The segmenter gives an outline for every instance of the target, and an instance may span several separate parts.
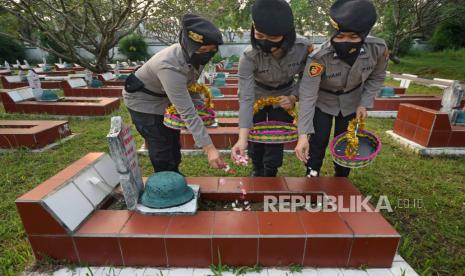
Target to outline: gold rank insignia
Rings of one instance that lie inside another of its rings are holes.
[[[192,31],[189,31],[188,33],[188,37],[194,41],[195,42],[199,43],[203,43],[203,35],[196,33]]]
[[[330,23],[334,29],[339,30],[339,26],[337,22],[335,21],[330,17]]]
[[[357,51],[357,49],[355,48],[353,48],[349,50],[350,55],[351,54]]]
[[[324,69],[324,66],[322,64],[316,63],[311,63],[308,70],[308,73],[310,77],[315,77],[321,75]]]

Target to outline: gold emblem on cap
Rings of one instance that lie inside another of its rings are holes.
[[[203,43],[203,35],[201,35],[192,31],[189,31],[188,33],[188,37],[194,41],[199,43]]]
[[[330,17],[330,23],[334,29],[339,30],[339,26],[337,22],[335,21]]]
[[[357,51],[357,49],[355,48],[353,48],[349,50],[350,55],[351,54]]]

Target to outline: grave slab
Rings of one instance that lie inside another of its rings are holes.
[[[64,139],[72,134],[67,121],[41,121],[19,120],[0,120],[0,149],[12,149],[22,147],[26,147],[32,149],[37,149],[42,148],[60,139]]]
[[[104,209],[113,199],[113,195],[118,189],[119,175],[112,159],[104,153],[90,153],[17,199],[16,204],[36,258],[40,259],[45,255],[66,260],[72,263],[82,263],[94,265],[130,265],[172,267],[207,267],[212,263],[219,250],[228,261],[237,265],[249,265],[257,261],[265,266],[285,266],[291,264],[304,265],[310,263],[318,267],[357,267],[362,263],[369,268],[392,268],[400,236],[381,214],[369,211],[355,212],[322,212],[314,216],[305,211],[287,212],[271,212],[257,211],[235,212],[214,210],[198,212],[189,216],[146,216],[133,211]],[[246,199],[262,203],[265,195],[326,195],[329,187],[348,192],[340,194],[346,201],[350,195],[360,192],[349,180],[330,177],[321,177],[317,179],[279,177],[275,178],[227,177],[188,177],[187,183],[200,185],[201,196],[211,200],[240,199],[242,189],[248,189]],[[324,256],[314,256],[311,242],[336,248],[324,251]],[[311,187],[313,191],[298,189],[299,185]],[[245,254],[241,248],[248,248]]]
[[[62,84],[64,95],[68,97],[121,97],[123,88],[122,86],[105,86],[97,88],[88,87],[85,81],[79,77],[75,79],[71,79],[63,81]]]
[[[36,101],[31,88],[24,88],[1,93],[0,93],[5,110],[8,113],[46,114],[53,115],[82,116],[101,116],[108,115],[119,108],[120,102],[120,98],[97,98],[75,97],[67,97],[59,101],[48,102]]]
[[[18,76],[0,76],[1,78],[2,87],[5,89],[14,89],[19,88],[26,87],[29,85],[27,81],[21,81],[20,77]],[[41,81],[41,87],[45,89],[61,89],[61,81],[49,80],[44,80],[46,81]]]

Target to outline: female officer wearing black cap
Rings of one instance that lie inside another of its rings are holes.
[[[233,146],[231,156],[235,160],[244,155],[248,144],[248,153],[252,160],[254,176],[276,176],[278,168],[282,165],[283,153],[283,144],[263,144],[248,142],[249,130],[253,124],[263,121],[273,121],[292,122],[293,118],[285,111],[293,107],[297,99],[298,87],[294,80],[295,76],[303,72],[308,51],[308,41],[304,38],[296,36],[291,8],[285,0],[257,0],[252,7],[252,14],[253,24],[251,30],[251,39],[252,45],[247,48],[239,59],[239,83],[240,103],[239,122],[240,132],[238,142]],[[267,106],[254,115],[253,110],[254,103],[257,99],[264,98],[270,96],[279,96],[279,107]]]
[[[318,176],[322,165],[329,139],[333,118],[335,122],[334,136],[347,130],[348,123],[353,117],[367,118],[367,108],[372,108],[374,99],[384,82],[387,63],[387,48],[383,39],[367,36],[377,19],[375,7],[369,0],[337,0],[330,9],[330,23],[334,31],[330,41],[323,44],[319,51],[315,51],[309,56],[299,91],[299,139],[295,151],[298,158],[302,161],[307,162],[307,176]],[[351,170],[335,164],[335,176],[348,176]]]
[[[218,151],[213,144],[201,119],[198,115],[193,102],[198,94],[190,96],[186,87],[197,81],[204,66],[218,50],[218,45],[223,44],[222,35],[218,28],[209,21],[196,15],[188,14],[183,17],[179,43],[166,48],[156,54],[132,75],[127,79],[123,95],[124,101],[128,108],[133,122],[139,132],[147,142],[150,159],[155,171],[179,171],[179,166],[181,159],[180,131],[168,128],[163,123],[165,109],[172,103],[192,134],[197,145],[203,148],[208,155],[209,164],[215,168],[224,168],[224,163]]]

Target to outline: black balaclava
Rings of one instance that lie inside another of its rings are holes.
[[[251,43],[253,48],[262,50],[264,52],[271,53],[271,48],[275,47],[282,49],[284,56],[294,44],[296,39],[296,35],[294,26],[292,10],[287,2],[283,0],[256,0],[252,7],[252,14],[253,24],[251,28]],[[273,42],[266,40],[259,40],[255,38],[255,29],[262,33],[273,36],[283,36],[283,39],[279,42]]]
[[[186,60],[195,67],[197,68],[208,63],[211,58],[216,54],[216,52],[198,53],[194,53],[203,45],[219,45],[223,44],[222,35],[219,29],[215,25],[205,18],[192,14],[185,14],[182,20],[182,28],[179,35],[179,42],[181,45],[186,56]]]
[[[377,19],[376,9],[371,1],[367,0],[337,0],[330,9],[330,22],[333,29],[333,34],[331,37],[331,43],[335,50],[338,57],[343,61],[351,66],[355,63],[360,53],[363,44],[370,31]],[[360,36],[361,40],[360,42],[334,42],[333,39],[341,32],[353,32]]]

